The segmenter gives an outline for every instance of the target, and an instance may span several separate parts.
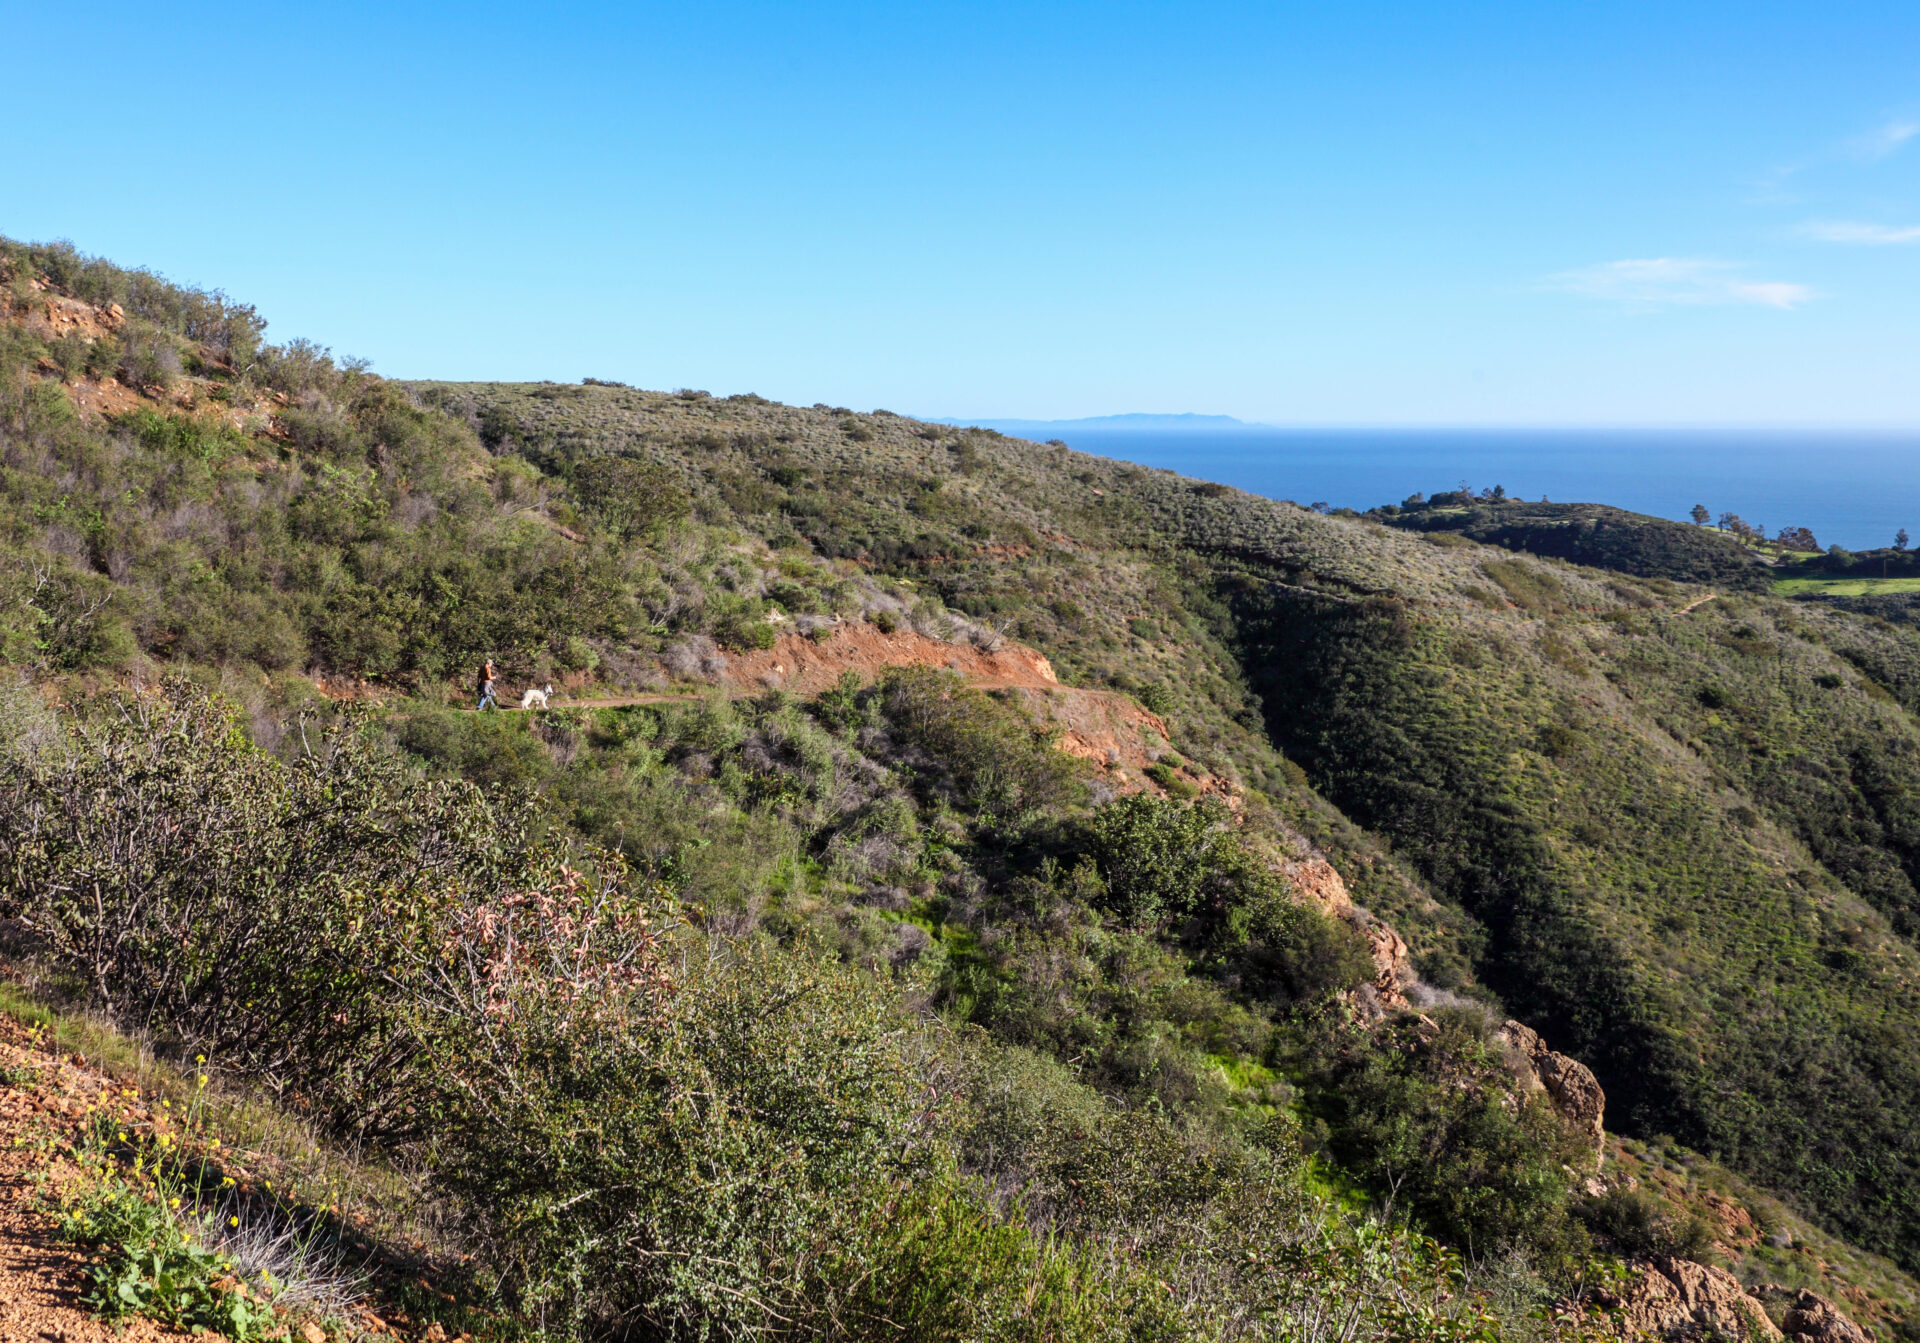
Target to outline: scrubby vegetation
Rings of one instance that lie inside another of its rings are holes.
[[[749,936],[719,901],[686,903],[679,883],[602,850],[577,855],[516,825],[516,795],[423,778],[376,736],[344,724],[288,766],[254,748],[210,698],[185,687],[82,714],[77,734],[12,756],[4,784],[6,908],[82,992],[264,1083],[286,1088],[332,1130],[420,1155],[484,1252],[503,1300],[570,1333],[998,1337],[1270,1337],[1316,1317],[1340,1317],[1376,1338],[1478,1337],[1495,1306],[1525,1325],[1532,1302],[1477,1280],[1430,1241],[1349,1217],[1311,1192],[1296,1121],[1272,1101],[1190,1096],[1208,1054],[1224,1053],[1248,1074],[1276,1024],[1183,977],[1179,961],[1143,937],[1122,952],[1123,984],[1094,967],[1092,989],[1144,997],[1112,1060],[1078,1073],[996,1031],[913,1012],[911,998],[943,990],[933,963],[887,971],[816,941],[841,937],[829,919],[788,939]],[[965,805],[963,762],[972,750],[1021,752],[967,735],[947,744],[925,796],[960,804],[983,842],[1031,843],[1030,829]],[[216,1259],[182,1238],[162,1208],[113,1188],[73,1212],[75,1231],[106,1237],[127,1217],[166,1221],[168,1254]],[[898,684],[855,707],[909,733],[929,707]],[[1510,1248],[1526,1243],[1525,1225],[1462,1208],[1461,1221]],[[178,1307],[187,1323],[246,1301],[207,1289]],[[1420,1140],[1444,1153],[1473,1141],[1436,1125]],[[959,954],[991,930],[978,918],[949,936]],[[1224,840],[1186,828],[1187,857]],[[1457,1092],[1459,1078],[1437,1074],[1426,1092]],[[1106,1095],[1162,1102],[1113,1107]]]
[[[0,655],[17,676],[0,696],[4,908],[70,995],[151,1030],[165,1049],[210,1051],[345,1140],[426,1164],[506,1304],[553,1330],[671,1335],[1292,1337],[1351,1309],[1357,1337],[1542,1336],[1555,1298],[1581,1300],[1594,1253],[1699,1247],[1693,1224],[1624,1196],[1586,1192],[1588,1154],[1493,1032],[1509,1011],[1597,1070],[1615,1129],[1698,1148],[1865,1248],[1920,1268],[1920,977],[1920,815],[1907,782],[1920,740],[1920,634],[1765,591],[1774,573],[1729,537],[1608,509],[1442,498],[1341,518],[1118,462],[892,415],[616,384],[398,384],[300,341],[270,346],[252,310],[56,248],[0,246]],[[1138,779],[1064,752],[1013,696],[968,689],[942,671],[898,669],[807,697],[739,682],[731,662],[787,636],[853,628],[1041,650],[1065,683],[1127,694],[1168,725]],[[485,656],[514,684],[561,684],[552,713],[480,716],[456,708]],[[1380,1000],[1369,919],[1397,929],[1424,981],[1411,1011]],[[1300,864],[1324,854],[1363,909],[1336,918],[1307,896]],[[567,692],[681,699],[568,709]]]
[[[1771,576],[1760,558],[1733,536],[1714,530],[1595,504],[1550,504],[1453,492],[1409,499],[1402,504],[1382,506],[1371,514],[1393,525],[1428,534],[1457,535],[1485,544],[1648,578],[1662,578],[1751,591],[1764,591]]]

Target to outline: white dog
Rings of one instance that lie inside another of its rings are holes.
[[[542,688],[529,688],[524,693],[519,706],[523,710],[537,707],[544,710],[549,707],[548,702],[549,697],[553,692],[553,688],[550,684]]]

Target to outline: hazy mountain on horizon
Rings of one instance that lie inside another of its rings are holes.
[[[1215,430],[1265,427],[1225,415],[1189,413],[1134,413],[1052,420],[1005,418],[972,419],[949,417],[930,417],[927,422],[966,427],[981,427],[1025,437],[1066,430],[1147,431],[1153,432]]]

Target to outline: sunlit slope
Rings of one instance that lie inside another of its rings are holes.
[[[1213,638],[1235,658],[1194,714],[1230,724],[1245,686],[1257,693],[1261,726],[1325,795],[1382,836],[1463,914],[1473,968],[1523,1013],[1595,1064],[1630,1129],[1677,1134],[1786,1191],[1869,1245],[1915,1263],[1920,1146],[1908,1117],[1920,1107],[1920,1004],[1912,946],[1920,814],[1906,785],[1920,731],[1892,692],[1920,659],[1905,634],[1755,594],[1596,570],[1306,510],[1163,472],[893,417],[594,388],[467,387],[432,392],[556,474],[581,455],[617,450],[673,465],[714,516],[920,579],[958,606],[992,614],[1075,673],[1144,690],[1179,673],[1167,650]],[[1449,958],[1409,933],[1441,975]]]

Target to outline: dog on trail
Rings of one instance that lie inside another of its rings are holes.
[[[537,707],[543,710],[547,709],[549,697],[554,691],[550,684],[542,688],[529,688],[524,693],[519,706],[523,710]]]

